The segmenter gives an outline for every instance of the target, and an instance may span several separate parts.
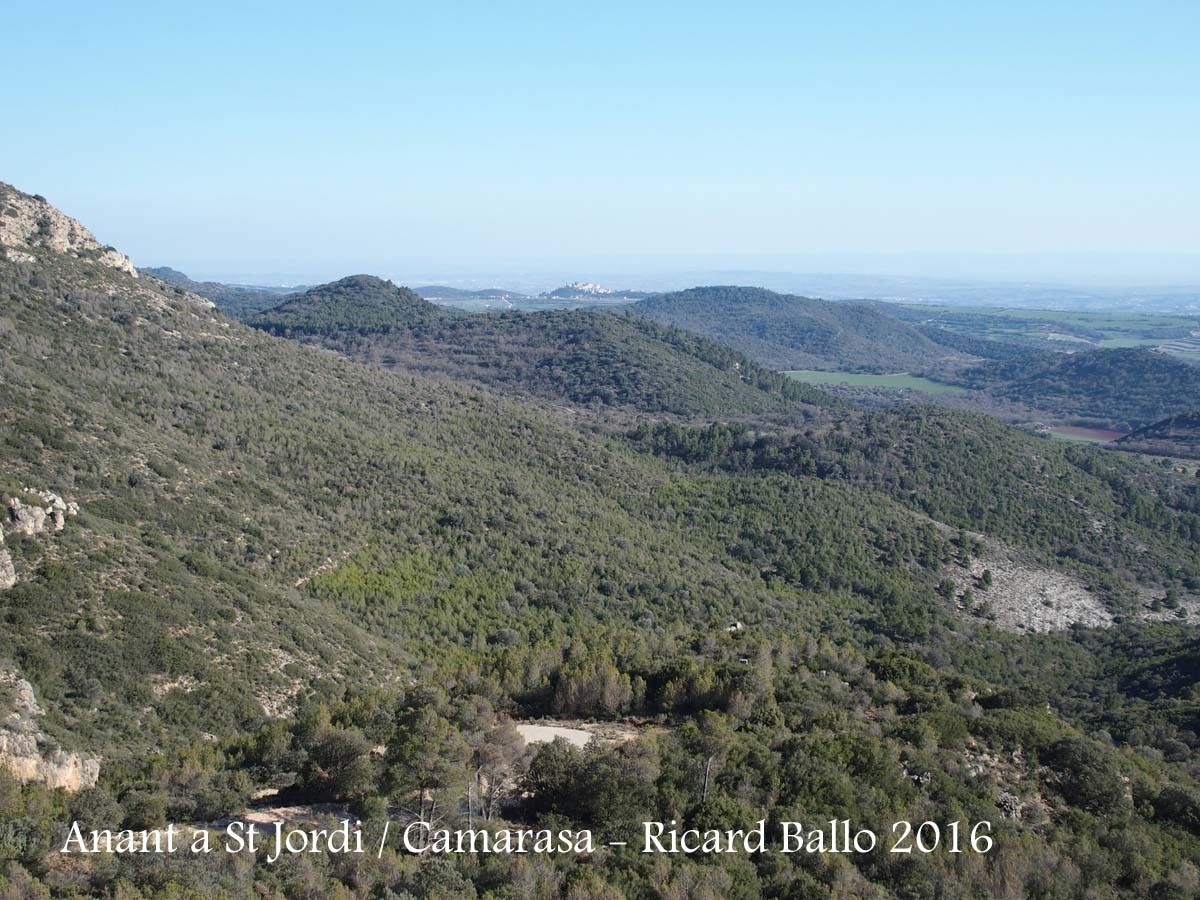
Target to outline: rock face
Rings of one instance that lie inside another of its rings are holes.
[[[10,552],[3,546],[4,542],[3,531],[4,530],[0,529],[0,590],[4,590],[12,587],[16,584],[16,573],[14,564]]]
[[[27,502],[15,497],[4,498],[8,513],[8,527],[10,531],[16,531],[31,536],[39,534],[47,530],[62,531],[65,526],[65,517],[77,515],[79,511],[78,503],[65,501],[59,494],[46,490],[39,490],[25,487],[21,490],[28,496],[38,498],[42,503]]]
[[[11,711],[0,722],[0,766],[8,770],[20,781],[40,781],[53,788],[62,788],[72,791],[94,786],[98,778],[100,767],[100,759],[76,753],[64,751],[39,729],[35,719],[45,713],[36,700],[32,686],[14,672],[0,670],[0,690],[11,696]]]
[[[13,587],[17,581],[16,569],[10,552],[3,546],[5,532],[12,534],[17,533],[32,537],[47,532],[58,532],[64,529],[67,517],[76,515],[80,509],[76,503],[66,501],[60,496],[50,491],[22,488],[25,498],[0,496],[0,591]],[[29,498],[37,498],[38,502],[34,502]]]
[[[78,221],[60,212],[41,197],[24,194],[11,186],[0,182],[0,245],[4,245],[6,258],[15,262],[28,262],[34,259],[29,249],[45,248],[55,252],[96,259],[100,264],[123,271],[135,278],[139,276],[131,260],[111,247],[101,245],[92,233]]]
[[[12,530],[31,536],[39,534],[45,530],[49,511],[41,506],[28,505],[16,498],[11,498],[8,504],[8,516]]]

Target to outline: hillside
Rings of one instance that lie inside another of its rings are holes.
[[[278,305],[282,296],[299,289],[275,288],[256,288],[213,282],[199,282],[170,267],[149,267],[138,270],[145,275],[149,275],[194,294],[207,298],[228,315],[240,319],[245,319],[257,313]]]
[[[1122,456],[1040,440],[985,416],[928,406],[912,405],[863,415],[823,430],[809,429],[801,434],[766,434],[734,425],[689,429],[670,424],[638,428],[631,437],[650,452],[678,458],[705,471],[778,472],[852,484],[885,494],[900,504],[945,525],[978,532],[1040,555],[1046,563],[1072,568],[1094,584],[1117,588],[1130,601],[1138,596],[1133,584],[1200,590],[1200,557],[1191,558],[1200,538],[1200,485],[1154,477]],[[1162,582],[1159,577],[1180,562],[1184,566]],[[1154,512],[1140,507],[1151,502]]]
[[[1069,423],[1129,431],[1146,426],[1160,419],[1192,409],[1200,392],[1200,366],[1189,365],[1165,353],[1142,349],[1110,349],[1065,354],[1047,354],[1016,361],[998,362],[964,371],[955,380],[958,384],[1056,416]]]
[[[1116,448],[1149,453],[1200,459],[1200,412],[1188,412],[1171,416],[1138,429],[1116,442]]]
[[[720,340],[764,366],[775,369],[820,369],[859,372],[932,372],[967,358],[964,354],[937,344],[912,326],[898,320],[877,305],[826,301],[774,293],[763,288],[727,287],[703,287],[651,297],[632,306],[637,315]]]
[[[427,325],[449,314],[410,290],[374,276],[354,275],[326,284],[314,287],[288,298],[282,303],[251,318],[248,323],[274,334],[292,336],[314,336],[335,333],[373,334]]]
[[[464,380],[510,393],[605,411],[668,413],[687,417],[801,412],[800,404],[830,405],[829,397],[759,367],[732,350],[698,336],[626,316],[594,311],[450,315],[404,289],[362,275],[314,289],[250,320],[253,326],[317,344],[358,360],[390,368]]]
[[[4,358],[4,495],[25,497],[25,488],[54,491],[81,509],[61,533],[6,535],[16,583],[2,594],[9,627],[0,634],[0,659],[10,660],[47,708],[47,728],[70,744],[119,758],[161,735],[187,735],[198,726],[226,735],[260,719],[263,710],[289,709],[313,680],[343,683],[375,673],[399,673],[436,658],[457,666],[452,646],[544,631],[552,621],[628,623],[642,615],[663,622],[716,622],[779,602],[750,572],[731,570],[721,549],[695,546],[683,525],[663,520],[653,498],[666,474],[495,394],[349,362],[226,320],[201,298],[67,255],[40,251],[34,262],[5,262],[0,270],[0,319]],[[409,292],[366,281],[367,292],[384,303],[351,305],[354,313],[417,307]],[[305,295],[308,305],[365,283],[353,278]]]
[[[1081,896],[1184,896],[1200,857],[1195,630],[1200,501],[1194,481],[1131,457],[1051,444],[982,418],[921,407],[870,415],[836,407],[782,428],[644,422],[628,439],[570,429],[532,405],[460,381],[367,365],[230,321],[203,298],[107,264],[101,254],[22,241],[0,257],[0,500],[5,511],[0,579],[0,828],[23,839],[0,867],[0,891],[16,896],[527,896],[666,896],[1043,896],[1051,873],[1068,873]],[[848,856],[829,863],[802,856],[655,857],[607,848],[589,857],[423,859],[388,848],[361,861],[316,853],[274,863],[217,853],[152,864],[138,858],[66,858],[58,852],[67,823],[140,829],[242,816],[255,796],[277,803],[261,813],[321,817],[326,802],[373,827],[418,813],[440,821],[592,828],[601,842],[630,838],[650,818],[737,823],[816,815],[871,822],[991,821],[995,855]],[[1082,581],[1120,619],[1112,629],[1007,633],[985,614],[991,578],[970,573],[997,548],[1036,555],[1039,570]],[[356,277],[308,292],[280,327],[315,339],[331,323],[364,339],[452,326],[401,288]],[[577,750],[560,743],[526,749],[511,720],[538,716],[637,723],[634,740]],[[580,321],[631,339],[700,341],[609,315]],[[1136,624],[1148,597],[1166,595],[1154,624]]]
[[[0,246],[4,247],[4,259],[11,263],[33,263],[46,252],[64,255],[74,259],[96,262],[103,266],[119,270],[137,278],[137,272],[129,258],[112,247],[101,244],[83,224],[57,210],[43,196],[26,194],[6,183],[0,181]]]

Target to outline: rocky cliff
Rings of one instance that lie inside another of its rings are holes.
[[[17,262],[33,262],[37,249],[45,249],[82,258],[92,258],[103,265],[120,270],[136,278],[138,274],[131,259],[109,246],[101,245],[92,233],[78,221],[62,213],[40,196],[26,194],[0,181],[0,243],[8,259]]]

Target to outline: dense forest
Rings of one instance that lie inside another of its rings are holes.
[[[382,333],[431,324],[450,314],[411,291],[374,276],[354,275],[287,297],[283,302],[252,317],[250,323],[274,334],[301,335],[320,335],[348,332],[362,335]]]
[[[953,381],[996,397],[1040,410],[1075,424],[1109,427],[1129,432],[1169,416],[1191,410],[1200,394],[1200,368],[1158,351],[1132,348],[1095,350],[1066,354],[1048,354],[1021,360],[998,362],[964,371]]]
[[[452,317],[399,287],[349,279],[289,307],[270,328],[318,347],[238,324],[185,290],[108,268],[95,256],[33,247],[0,259],[1,493],[10,517],[49,490],[79,506],[61,530],[4,529],[16,583],[0,592],[0,703],[6,738],[21,724],[14,679],[33,686],[43,744],[102,757],[98,783],[72,793],[0,772],[0,830],[14,849],[0,861],[0,896],[490,898],[1194,897],[1200,889],[1199,656],[1192,617],[1200,599],[1200,487],[1193,473],[1091,448],[1057,445],[972,414],[917,406],[868,414],[789,387],[725,348],[673,329],[612,315]],[[263,803],[356,816],[377,837],[385,819],[481,827],[593,828],[601,840],[630,838],[644,819],[676,819],[700,828],[845,818],[887,832],[894,821],[991,823],[989,852],[641,855],[632,848],[550,856],[410,855],[390,846],[377,856],[62,857],[66,826],[152,828],[171,821],[202,828]],[[1000,587],[976,564],[998,546],[1029,555],[1041,568],[1081,581],[1113,615],[1113,627],[1006,632],[986,612]],[[516,396],[569,397],[606,377],[635,385],[611,398],[642,418],[623,434],[572,427],[545,405]],[[375,366],[328,351],[419,336],[440,354],[457,348],[472,362],[428,378],[397,358]],[[630,741],[525,745],[514,724],[541,715],[625,725]],[[471,370],[513,367],[513,387]],[[686,383],[666,381],[666,361],[689,372]]]

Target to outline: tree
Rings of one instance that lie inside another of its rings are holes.
[[[411,804],[410,811],[421,823],[434,824],[451,811],[451,798],[464,795],[458,789],[466,780],[470,751],[462,736],[452,723],[429,706],[405,708],[398,714],[395,733],[387,745],[386,754],[388,792],[399,802]]]
[[[690,723],[681,730],[680,739],[694,759],[697,773],[697,791],[701,804],[708,799],[715,778],[736,739],[735,735],[725,716],[715,711],[702,711],[697,717],[694,724]]]
[[[358,729],[331,728],[317,737],[310,750],[303,772],[303,777],[307,787],[341,800],[360,800],[373,792],[376,779],[375,767],[372,761],[370,744]]]
[[[487,821],[496,815],[500,805],[510,793],[520,772],[521,764],[528,752],[524,740],[511,721],[505,719],[487,732],[481,745],[476,749],[473,757],[474,771],[473,777],[474,791],[480,814]],[[468,800],[468,811],[470,815],[471,796]]]
[[[1056,743],[1051,749],[1049,757],[1052,766],[1058,774],[1060,790],[1068,801],[1094,813],[1106,815],[1117,811],[1125,802],[1126,790],[1120,769],[1110,756],[1110,751],[1095,742],[1081,738],[1067,738]]]

